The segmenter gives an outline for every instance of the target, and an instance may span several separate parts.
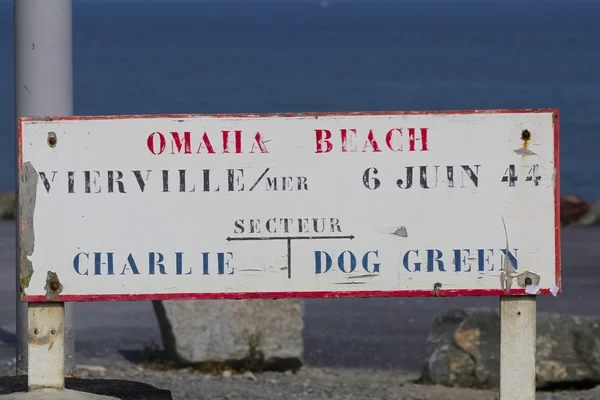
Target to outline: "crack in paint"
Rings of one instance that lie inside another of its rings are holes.
[[[509,294],[512,285],[512,281],[515,275],[516,271],[513,266],[508,256],[509,248],[509,244],[507,230],[504,218],[502,215],[502,220],[504,228],[505,235],[506,241],[506,255],[504,258],[504,262],[501,268],[500,281],[501,279],[501,287],[505,294]]]
[[[347,279],[351,279],[366,278],[374,277],[378,276],[378,274],[372,274],[367,274],[352,276],[348,276]]]
[[[529,271],[525,271],[522,273],[518,274],[511,261],[508,255],[509,253],[509,247],[508,236],[504,217],[502,217],[506,241],[506,253],[500,275],[501,287],[505,294],[509,295],[514,278],[517,278],[517,284],[521,287],[527,289],[531,286],[537,287],[540,281],[541,277],[538,275]]]

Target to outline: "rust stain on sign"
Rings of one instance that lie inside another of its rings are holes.
[[[538,285],[540,281],[540,277],[539,275],[529,271],[526,271],[516,276],[518,285],[522,288],[526,288],[528,286],[536,286]]]
[[[514,151],[516,154],[525,156],[526,155],[535,155],[537,154],[529,149],[528,150],[529,143],[531,139],[532,135],[530,131],[526,129],[521,132],[521,139],[523,143],[523,147],[515,150]]]
[[[19,252],[20,294],[22,298],[26,296],[25,290],[27,289],[34,271],[29,257],[33,254],[35,242],[35,237],[33,225],[33,219],[35,207],[38,179],[38,173],[30,162],[24,162],[20,176],[18,202],[18,209],[20,225]]]
[[[521,139],[523,142],[523,147],[526,148],[528,147],[529,140],[531,139],[531,133],[529,130],[525,129],[524,129],[521,134]]]
[[[53,301],[57,300],[59,295],[63,291],[63,286],[60,282],[58,278],[57,274],[51,271],[47,271],[47,275],[45,288],[46,292],[46,299]]]
[[[57,138],[55,132],[49,132],[48,135],[48,145],[52,148],[54,148],[56,146],[57,142]]]

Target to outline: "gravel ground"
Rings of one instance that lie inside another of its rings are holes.
[[[296,372],[232,373],[228,371],[215,375],[202,374],[190,369],[156,370],[121,359],[109,360],[105,358],[94,360],[95,364],[79,365],[76,370],[77,377],[96,379],[119,379],[147,383],[159,388],[171,390],[174,400],[194,400],[198,399],[225,400],[287,400],[291,399],[342,400],[498,400],[497,391],[491,390],[452,388],[414,383],[417,375],[401,371],[389,370],[326,368],[305,367]],[[554,392],[538,392],[536,399],[543,400],[594,400],[600,398],[600,386],[591,390]],[[0,375],[14,375],[14,359],[0,364]]]

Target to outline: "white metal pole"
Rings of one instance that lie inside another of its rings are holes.
[[[501,296],[500,301],[500,400],[535,400],[536,390],[536,373],[535,369],[536,349],[536,296]]]
[[[72,54],[72,0],[14,0],[15,92],[15,107],[16,117],[27,116],[73,116],[73,77]],[[16,281],[17,289],[16,310],[17,326],[17,375],[27,374],[28,358],[28,307],[20,298],[20,275],[18,264]],[[65,373],[72,371],[74,366],[73,304],[65,304],[65,340],[64,359]],[[17,260],[21,259],[17,253]]]

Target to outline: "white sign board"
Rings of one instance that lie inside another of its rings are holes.
[[[19,119],[19,164],[20,254],[22,293],[24,301],[63,301],[307,297],[424,296],[492,295],[557,292],[560,288],[560,248],[558,206],[558,112],[554,110],[491,111],[264,115],[196,115],[29,118]]]

